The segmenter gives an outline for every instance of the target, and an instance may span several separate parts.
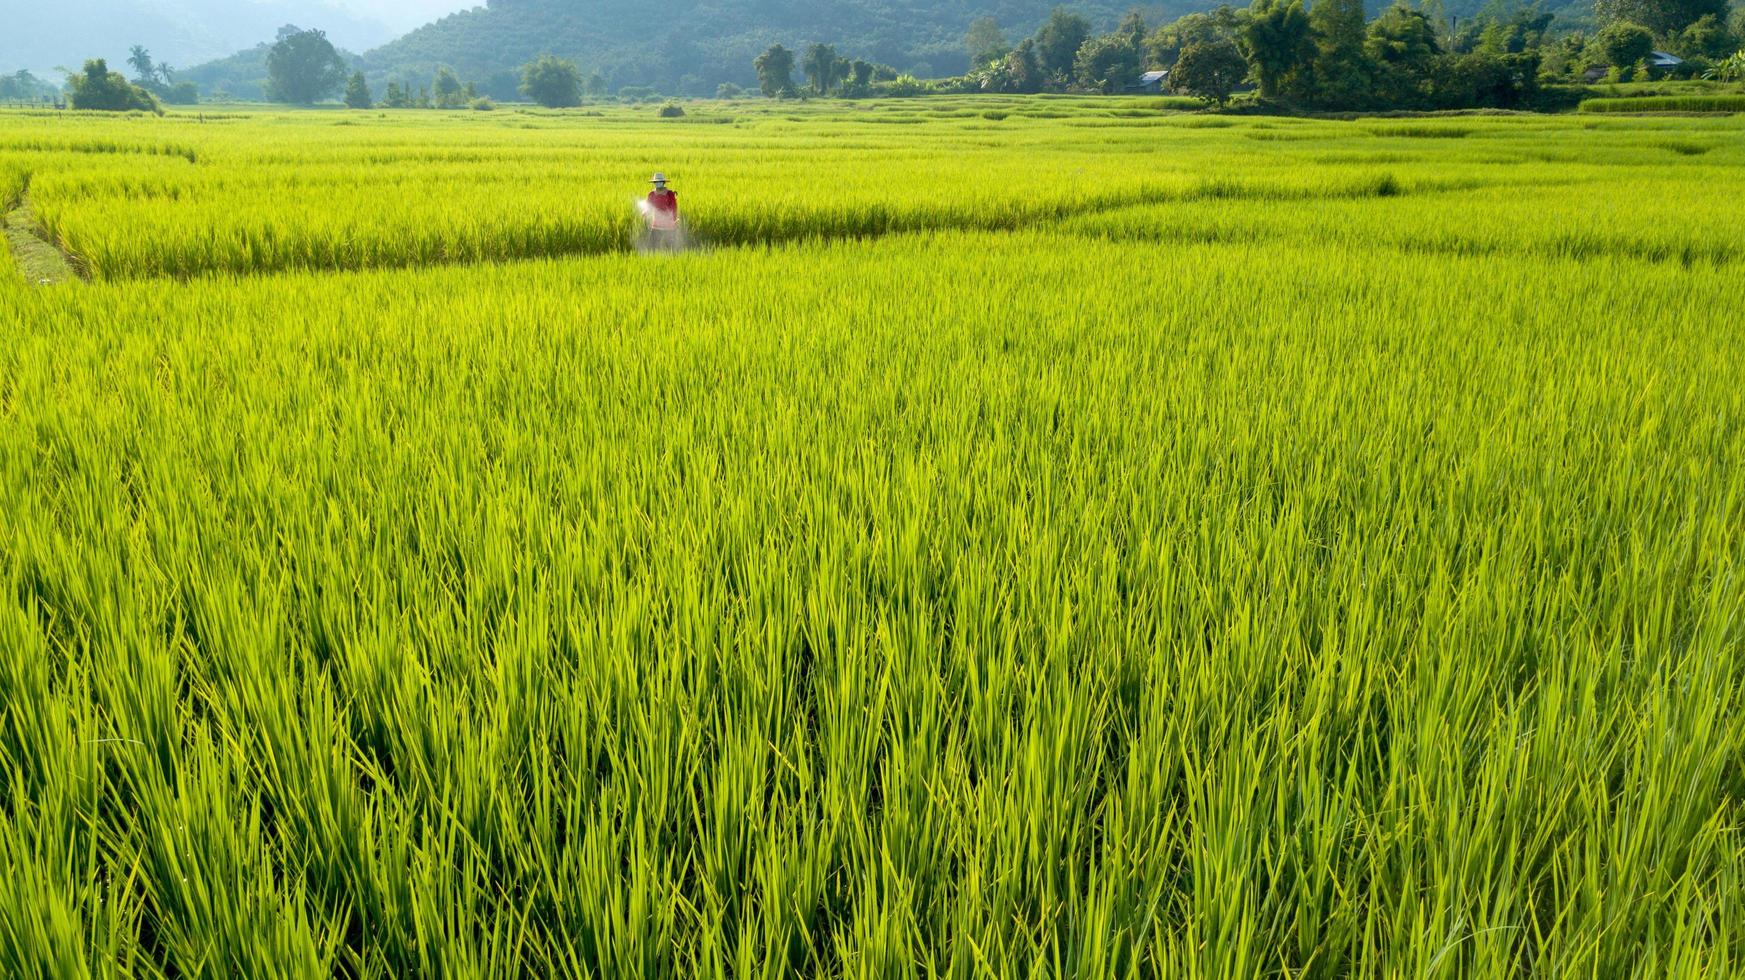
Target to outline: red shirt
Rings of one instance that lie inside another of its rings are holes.
[[[647,201],[652,208],[671,216],[676,217],[678,213],[677,194],[669,189],[655,189],[647,197]]]

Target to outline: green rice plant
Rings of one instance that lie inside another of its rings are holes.
[[[1144,108],[1156,111],[1191,111],[1203,109],[1206,105],[1202,100],[1187,96],[1164,96],[1142,99],[1141,103]]]
[[[1725,113],[1729,114],[1745,112],[1745,95],[1696,95],[1623,98],[1598,98],[1582,100],[1578,110],[1585,113]]]
[[[1518,186],[1469,188],[1414,184],[1384,172],[1353,185],[1350,195],[1277,199],[1265,208],[1216,201],[1141,205],[1063,220],[1059,227],[1091,236],[1135,243],[1292,241],[1306,248],[1329,242],[1378,245],[1417,255],[1485,255],[1523,260],[1612,256],[1650,262],[1729,264],[1745,260],[1745,245],[1738,236],[1729,202],[1736,188],[1710,180],[1706,170],[1687,179],[1641,179],[1627,188],[1598,189],[1577,184],[1528,182]],[[1613,204],[1596,208],[1596,193]]]
[[[24,160],[0,154],[0,214],[19,204],[27,186],[29,170]]]
[[[1404,185],[1420,181],[1507,182],[1509,169],[1550,157],[1574,163],[1597,151],[1622,162],[1644,155],[1640,132],[1587,133],[1566,123],[1511,119],[1463,120],[1458,128],[1425,124],[1436,132],[1485,132],[1488,138],[1457,154],[1402,146],[1381,158],[1365,147],[1365,135],[1407,131],[1398,125],[1294,120],[1290,140],[1247,141],[1243,150],[1204,131],[1212,125],[1246,137],[1272,136],[1280,122],[1207,117],[1007,122],[997,130],[955,118],[889,117],[877,106],[769,121],[751,128],[717,127],[652,136],[653,121],[624,109],[593,123],[586,147],[565,130],[507,131],[492,122],[455,117],[409,123],[394,119],[310,139],[307,116],[265,117],[217,128],[184,122],[193,158],[128,156],[125,168],[96,153],[84,163],[42,157],[35,195],[42,221],[102,277],[180,276],[296,269],[351,269],[583,254],[629,249],[635,220],[629,204],[645,175],[657,166],[681,174],[692,229],[704,240],[723,245],[846,235],[863,237],[910,230],[1024,227],[1060,214],[1097,212],[1113,202],[1165,201],[1208,179],[1255,188],[1259,197],[1280,183],[1307,188],[1341,184],[1343,167],[1304,166],[1303,150],[1314,148],[1312,163],[1384,162]],[[973,174],[950,190],[911,179],[917,168]],[[119,143],[100,128],[89,134],[59,130],[56,145]],[[971,101],[962,106],[998,105],[969,114],[1005,113],[1013,100]],[[915,131],[892,134],[874,120],[906,118]],[[1096,131],[1094,147],[1077,134]]]
[[[255,114],[204,129],[185,120],[55,119],[56,146],[0,151],[0,170],[98,275],[48,290],[0,273],[0,972],[0,976],[1719,977],[1745,973],[1745,617],[1745,345],[1725,314],[1745,303],[1735,216],[1744,151],[1736,118],[1462,119],[1475,138],[1376,141],[1372,123],[1083,119],[1074,100],[964,100],[979,115],[887,127],[860,106],[747,106],[748,126],[671,127],[625,108],[528,132],[470,113],[331,129],[318,114]],[[627,206],[658,159],[711,248],[643,257],[625,248]],[[188,144],[189,156],[70,149],[121,140]],[[8,121],[2,137],[36,141],[47,121]],[[1027,118],[1026,103],[1076,114],[1065,122]]]
[[[1386,123],[1370,127],[1370,131],[1374,136],[1420,139],[1457,139],[1464,138],[1478,131],[1474,127],[1439,123],[1410,125],[1394,123]]]

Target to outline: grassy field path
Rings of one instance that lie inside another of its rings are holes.
[[[28,280],[40,285],[54,285],[78,278],[77,269],[62,250],[46,238],[32,213],[27,195],[0,219],[7,244],[14,256],[18,269]]]

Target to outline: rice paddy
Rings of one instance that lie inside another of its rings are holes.
[[[646,111],[99,116],[0,113],[0,212],[26,213],[81,275],[41,287],[0,254],[0,884],[0,975],[67,977],[1732,977],[1745,970],[1745,476],[1745,257],[1738,230],[1745,119],[1596,116],[1338,120],[1202,117],[1146,102],[1005,98],[798,106],[713,103],[671,122]],[[701,248],[679,255],[636,255],[630,203],[656,168],[671,174]]]

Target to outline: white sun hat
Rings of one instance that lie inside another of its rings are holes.
[[[665,174],[661,172],[656,172],[650,180],[651,183],[664,183],[668,181]]]

